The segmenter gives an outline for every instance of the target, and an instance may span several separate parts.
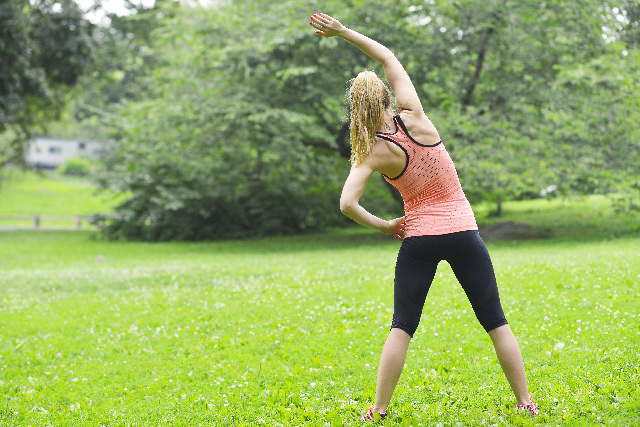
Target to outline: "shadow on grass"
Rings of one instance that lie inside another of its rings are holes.
[[[546,221],[526,220],[521,222],[508,220],[488,223],[479,222],[480,233],[486,242],[513,241],[548,240],[578,241],[583,242],[609,240],[626,237],[640,237],[640,222],[630,217],[610,216],[598,218],[580,218],[559,216]]]
[[[488,210],[486,206],[480,205],[474,208],[482,236],[487,241],[508,241],[557,239],[577,241],[590,241],[609,240],[624,237],[640,237],[640,217],[631,213],[619,213],[612,204],[611,196],[594,195],[583,197],[559,199],[541,199],[511,202],[507,202],[502,217],[488,217]]]

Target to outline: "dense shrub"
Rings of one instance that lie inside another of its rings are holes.
[[[76,176],[85,177],[91,175],[91,171],[92,167],[91,161],[85,158],[79,157],[75,157],[66,161],[60,168],[60,173],[64,175],[71,176]]]

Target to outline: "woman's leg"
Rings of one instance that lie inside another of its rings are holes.
[[[386,412],[386,410],[403,369],[408,348],[411,338],[408,333],[401,329],[397,328],[393,328],[390,332],[382,351],[379,368],[376,389],[374,412]]]
[[[404,240],[399,251],[395,269],[394,292],[394,313],[390,332],[382,352],[378,374],[374,407],[374,412],[385,412],[403,369],[410,340],[418,326],[426,297],[435,275],[438,263],[437,252],[437,236],[422,236],[408,238]]]
[[[447,259],[464,290],[480,323],[488,333],[493,342],[499,362],[519,404],[529,404],[530,400],[522,356],[516,339],[508,325],[501,306],[497,284],[492,264],[488,252],[484,243],[477,232],[463,232],[452,235],[451,244],[449,248],[450,255]]]
[[[519,404],[529,404],[530,400],[523,360],[517,341],[508,324],[489,331],[489,335],[494,345],[499,362],[515,396]]]

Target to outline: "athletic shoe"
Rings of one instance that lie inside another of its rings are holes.
[[[516,410],[518,411],[522,410],[529,411],[530,415],[533,416],[537,416],[539,411],[532,399],[533,397],[533,393],[529,392],[529,396],[531,401],[531,403],[527,404],[517,404],[516,406]]]
[[[359,420],[362,421],[373,421],[375,420],[374,415],[374,407],[372,404],[368,409],[364,416]],[[380,412],[379,415],[380,415],[380,419],[383,420],[386,418],[387,414],[386,412]]]

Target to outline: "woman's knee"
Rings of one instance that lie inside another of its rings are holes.
[[[404,331],[407,335],[408,334],[410,338],[412,338],[418,326],[418,323],[412,324],[405,323],[397,321],[394,317],[391,326],[390,330],[397,329]]]

